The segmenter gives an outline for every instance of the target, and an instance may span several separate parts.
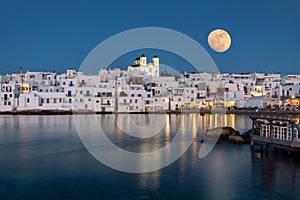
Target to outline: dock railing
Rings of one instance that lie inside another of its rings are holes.
[[[292,148],[294,151],[296,147],[300,149],[300,136],[299,125],[295,121],[295,120],[275,118],[270,118],[251,116],[252,121],[251,144],[251,148],[256,143],[263,145],[268,145],[266,146],[272,145],[277,147],[288,148]]]

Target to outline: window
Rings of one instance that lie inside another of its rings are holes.
[[[12,97],[12,94],[10,94],[9,97]]]
[[[47,98],[47,103],[49,103],[49,98]]]
[[[88,101],[91,101],[91,98],[89,98]]]
[[[56,99],[54,97],[54,103],[56,103]]]
[[[27,103],[30,103],[30,99],[28,97],[27,99]]]
[[[11,105],[11,102],[8,102],[8,105]]]
[[[131,94],[131,97],[134,97],[134,94]]]
[[[96,103],[99,103],[99,100],[96,100]]]
[[[142,94],[138,94],[138,97],[142,97]]]
[[[139,100],[135,99],[135,103],[138,103],[138,101]]]

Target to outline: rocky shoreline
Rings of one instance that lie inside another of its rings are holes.
[[[251,139],[250,135],[251,131],[251,130],[248,131],[242,134],[240,134],[240,132],[231,127],[216,127],[218,128],[208,129],[207,130],[205,134],[205,139],[211,139],[215,141],[217,140],[218,143],[223,143],[228,142],[236,144],[249,144]]]

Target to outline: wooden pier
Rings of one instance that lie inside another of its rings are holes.
[[[268,118],[252,116],[251,115],[252,123],[251,141],[250,145],[253,150],[255,144],[261,145],[261,150],[265,149],[266,150],[271,146],[276,148],[285,149],[289,151],[300,151],[300,129],[299,125],[294,120],[274,118]]]

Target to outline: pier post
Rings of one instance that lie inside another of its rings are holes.
[[[255,145],[254,139],[251,138],[250,145],[250,147],[253,151],[254,147],[254,143]]]
[[[273,120],[269,120],[270,126],[270,131],[269,129],[270,133],[269,131],[270,135],[270,138],[273,138],[273,129],[272,131],[273,127]]]
[[[265,152],[264,151],[264,144],[263,146],[261,143],[260,148],[261,153]]]
[[[264,149],[266,153],[267,153],[269,149],[269,145],[267,144],[266,143],[265,149]]]

